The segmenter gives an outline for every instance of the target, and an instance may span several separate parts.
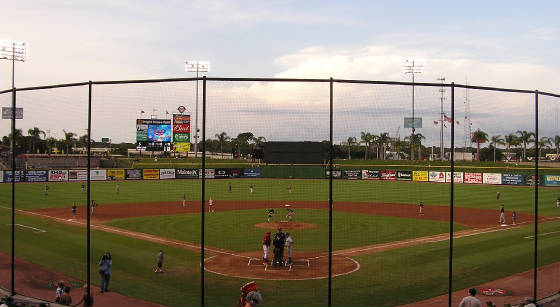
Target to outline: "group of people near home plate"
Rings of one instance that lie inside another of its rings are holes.
[[[292,264],[292,248],[294,241],[290,234],[291,233],[284,233],[280,227],[272,240],[271,236],[271,232],[267,231],[262,241],[263,251],[263,264],[269,264],[268,256],[269,250],[272,244],[274,246],[273,253],[273,257],[272,266],[282,266],[286,265],[288,266]],[[284,250],[286,250],[287,261],[284,264]]]

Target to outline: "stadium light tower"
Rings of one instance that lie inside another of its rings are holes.
[[[0,42],[0,59],[12,60],[12,88],[15,88],[15,61],[19,61],[24,62],[27,56],[27,43],[17,42],[4,40]]]
[[[210,61],[203,61],[193,60],[191,61],[187,60],[185,64],[185,72],[196,72],[197,80],[199,76],[199,72],[210,72]],[[198,154],[198,131],[199,133],[198,124],[198,79],[196,82],[196,96],[195,119],[195,142],[194,146],[195,154],[196,158]]]
[[[425,63],[425,61],[421,59],[406,59],[402,61],[402,65],[403,73],[412,75],[412,124],[411,126],[413,135],[415,132],[415,89],[414,84],[415,78],[415,74],[421,74]],[[411,160],[413,155],[412,143],[411,146]],[[420,153],[420,148],[419,151]]]

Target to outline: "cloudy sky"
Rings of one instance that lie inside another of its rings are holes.
[[[425,59],[426,64],[422,74],[416,76],[417,82],[438,82],[437,78],[446,77],[446,82],[547,91],[560,93],[560,23],[557,16],[560,6],[556,1],[542,1],[537,4],[525,1],[429,1],[103,1],[22,1],[3,2],[0,17],[0,38],[26,42],[29,47],[28,61],[16,64],[16,87],[99,80],[194,77],[183,70],[185,59],[211,60],[211,77],[255,77],[322,78],[410,81],[410,75],[402,74],[401,63],[403,59]],[[252,131],[271,140],[316,140],[328,138],[328,84],[281,84],[244,82],[209,84],[208,136],[223,131],[233,136],[242,131]],[[165,117],[165,111],[173,112],[178,105],[184,105],[194,114],[195,84],[106,87],[94,90],[94,139],[110,137],[115,141],[134,141],[134,119],[141,116],[139,110]],[[364,131],[405,135],[411,132],[402,125],[404,116],[411,116],[411,89],[402,87],[336,85],[335,90],[335,137],[337,142]],[[457,142],[462,145],[466,104],[468,99],[473,130],[480,128],[492,135],[533,129],[533,96],[457,90],[456,95],[456,116],[459,121]],[[84,105],[87,100],[86,88],[22,94],[17,99],[25,109],[25,119],[17,123],[24,131],[36,125],[56,137],[62,137],[62,128],[82,135],[87,126]],[[439,126],[433,125],[440,115],[440,88],[416,89],[416,115],[423,118],[422,132],[429,142],[438,142]],[[543,121],[541,134],[557,135],[560,100],[543,98],[540,114]],[[0,89],[11,88],[11,63],[3,60],[0,64]],[[0,135],[9,134],[9,120],[0,122]],[[449,89],[444,94],[444,112],[449,115]],[[2,94],[0,105],[7,106],[11,99]]]

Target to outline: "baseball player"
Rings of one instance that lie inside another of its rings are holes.
[[[116,196],[117,195],[119,195],[120,189],[120,187],[118,183],[117,183],[115,187]]]
[[[72,214],[75,219],[76,217],[77,211],[77,207],[74,201],[72,208]]]
[[[556,199],[556,204],[557,208],[560,208],[560,197],[558,197],[557,201]]]
[[[182,201],[182,204],[183,208],[186,208],[186,194],[184,193]]]
[[[154,272],[155,273],[162,273],[164,272],[162,268],[164,256],[163,251],[160,249],[158,253],[156,259],[157,257],[157,266]]]
[[[288,193],[291,194],[292,194],[292,187],[290,184],[288,187]]]
[[[502,223],[502,225],[506,224],[505,213],[505,209],[504,205],[500,205],[500,216],[499,221],[501,225]]]
[[[513,211],[512,216],[512,224],[515,225],[517,221],[517,215],[516,211]]]
[[[424,205],[422,201],[419,204],[419,215],[422,216],[424,215]]]
[[[263,252],[263,264],[268,264],[268,254],[271,243],[271,233],[272,232],[268,231],[263,238],[262,242]]]
[[[81,193],[84,193],[85,191],[85,184],[81,184]]]
[[[294,214],[294,210],[290,208],[286,209],[288,210],[288,213],[286,217],[287,217],[289,222],[292,223]]]
[[[499,201],[500,200],[500,196],[501,196],[500,192],[497,192],[496,197],[496,201]]]
[[[232,186],[230,182],[228,185],[229,193],[233,192],[232,191]]]
[[[272,208],[271,208],[268,210],[267,221],[269,224],[272,219],[274,222],[274,216],[275,210]]]
[[[288,260],[286,264],[287,265],[291,265],[292,263],[292,247],[294,242],[290,234],[291,233],[286,233],[285,247],[287,254]]]
[[[210,197],[209,199],[209,212],[214,212],[213,203],[213,201]]]
[[[91,216],[95,215],[94,214],[95,208],[97,206],[94,200],[92,200],[91,203]]]
[[[45,185],[44,191],[44,195],[47,196],[48,196],[49,186],[47,185]]]
[[[254,190],[253,184],[251,184],[249,188],[250,190],[250,194],[253,194]]]

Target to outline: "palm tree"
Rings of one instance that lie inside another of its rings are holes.
[[[520,135],[519,136],[520,141],[523,145],[523,157],[522,155],[523,160],[526,160],[526,147],[527,143],[529,143],[535,141],[530,138],[536,135],[532,132],[518,130],[518,131],[515,132]]]
[[[494,148],[494,153],[493,151],[494,157],[494,164],[496,161],[496,153],[497,145],[504,145],[504,139],[500,136],[502,135],[495,135],[497,136],[492,136],[491,141],[491,143]]]
[[[218,134],[215,134],[215,136],[217,139],[220,145],[220,155],[222,155],[223,151],[223,144],[229,140],[230,138],[227,134],[226,132],[222,132]]]
[[[361,132],[361,144],[362,142],[365,146],[365,155],[364,159],[367,160],[368,158],[368,150],[370,146],[372,141],[373,141],[374,137],[371,133],[367,132]]]
[[[420,133],[413,133],[409,136],[405,137],[405,140],[408,140],[410,144],[411,150],[411,160],[414,160],[414,150],[418,145],[418,148],[421,148],[421,141],[426,138]]]
[[[67,148],[66,154],[69,154],[70,150],[74,144],[76,140],[75,135],[76,137],[76,134],[72,132],[66,132],[63,128],[64,137],[64,141],[66,145],[66,150]]]
[[[505,136],[505,140],[507,156],[507,159],[509,159],[510,153],[510,147],[512,146],[514,147],[519,145],[519,138],[514,134],[512,133]]]
[[[46,136],[45,132],[41,130],[37,127],[33,127],[33,128],[28,130],[28,134],[31,138],[32,142],[32,153],[35,153],[36,151],[36,144],[41,140],[41,136],[42,134],[44,138]]]
[[[255,144],[256,145],[261,146],[266,142],[266,138],[262,136],[258,136],[260,137],[253,137],[252,140]]]
[[[480,144],[488,141],[488,134],[483,131],[479,129],[473,133],[472,138],[471,138],[473,143],[477,143],[477,160],[480,161]]]
[[[560,160],[559,151],[560,153],[560,135],[556,135],[554,138],[554,143],[556,150],[556,160]]]
[[[380,145],[382,150],[381,153],[382,153],[381,158],[383,160],[385,160],[385,150],[387,145],[390,141],[389,133],[385,132],[380,134],[377,140]]]
[[[348,137],[348,138],[344,143],[343,141],[343,145],[347,146],[348,152],[348,160],[351,160],[351,150],[353,146],[357,144],[356,139],[355,137]]]
[[[397,152],[397,159],[400,160],[400,157],[401,149],[406,146],[406,143],[399,138],[395,140],[395,144],[394,144],[396,152]]]
[[[11,153],[15,152],[16,147],[17,149],[18,144],[22,144],[23,137],[23,133],[21,129],[15,129],[13,135],[11,132],[8,136],[8,137],[10,144],[10,150],[13,152]],[[15,138],[15,145],[13,142],[14,136]]]
[[[545,148],[550,148],[548,147],[552,146],[552,138],[550,137],[541,137],[540,141],[538,143],[538,157],[540,160],[542,149]]]

